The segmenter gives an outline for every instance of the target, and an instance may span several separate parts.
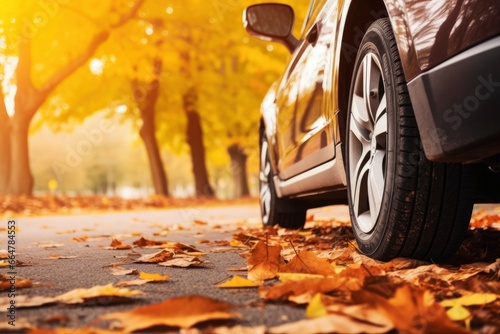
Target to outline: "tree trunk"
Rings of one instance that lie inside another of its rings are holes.
[[[140,131],[140,135],[145,145],[149,161],[152,180],[156,194],[160,195],[169,196],[168,185],[166,174],[161,157],[157,140],[156,135],[155,116],[156,104],[159,94],[160,89],[159,78],[162,68],[162,60],[157,57],[154,61],[154,69],[155,79],[151,82],[147,83],[136,81],[133,82],[134,99],[135,99],[140,111],[143,124]]]
[[[11,166],[11,157],[10,118],[7,112],[5,104],[3,91],[0,87],[0,195],[5,195],[9,193],[10,168]]]
[[[248,157],[244,150],[236,144],[232,144],[227,150],[230,157],[231,163],[231,171],[233,180],[234,188],[234,197],[237,198],[245,197],[250,195],[249,187],[248,182],[246,162]]]
[[[152,180],[156,194],[160,195],[169,196],[168,188],[168,184],[159,149],[155,134],[154,126],[148,126],[147,127],[145,123],[140,130],[140,135],[145,145],[149,161],[150,169]]]
[[[28,134],[30,123],[30,118],[26,118],[21,116],[16,117],[16,115],[12,118],[11,135],[11,159],[10,182],[10,193],[16,195],[31,194],[33,187],[33,176],[30,168],[29,155]]]
[[[187,142],[190,148],[193,172],[195,182],[196,196],[203,197],[214,197],[215,193],[209,181],[206,163],[206,157],[205,148],[203,142],[203,129],[202,129],[200,117],[196,109],[197,99],[197,93],[195,89],[191,88],[185,94],[183,98],[184,109],[187,116]]]

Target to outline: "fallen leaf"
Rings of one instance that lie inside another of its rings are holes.
[[[116,287],[121,287],[138,286],[143,285],[148,283],[152,281],[149,281],[141,279],[136,279],[134,280],[122,281],[115,284]]]
[[[326,276],[336,274],[335,270],[333,266],[327,259],[323,258],[319,258],[316,253],[310,251],[304,250],[299,253],[288,263],[280,268],[280,272],[296,273],[317,274]]]
[[[28,288],[33,286],[33,282],[29,279],[23,277],[17,276],[16,275],[14,279],[13,280],[11,275],[7,274],[0,274],[0,290],[10,290],[13,283],[14,285],[15,283],[15,288],[18,289],[24,288]]]
[[[149,281],[159,282],[168,280],[169,276],[167,275],[162,276],[162,275],[155,273],[150,273],[140,272],[139,277],[144,280]]]
[[[120,241],[116,239],[113,239],[109,247],[105,247],[104,249],[109,250],[121,250],[130,249],[133,247],[130,245],[125,245]]]
[[[248,271],[248,278],[252,281],[259,282],[276,277],[280,270],[280,266],[284,264],[284,260],[281,256],[282,247],[279,245],[270,245],[263,241],[259,241],[248,253],[248,264],[251,266]]]
[[[360,321],[346,315],[332,314],[324,317],[298,321],[274,327],[268,329],[268,333],[275,334],[311,334],[334,333],[354,334],[355,333],[385,333],[392,329],[389,327],[371,323],[368,318],[364,321]]]
[[[144,255],[135,260],[134,261],[134,262],[139,263],[161,263],[173,258],[174,254],[174,253],[168,250],[162,249],[164,250],[151,254]]]
[[[22,308],[37,307],[50,304],[53,304],[57,302],[57,299],[53,297],[35,296],[32,297],[24,295],[16,295],[16,308]],[[6,298],[0,298],[0,307],[2,310],[8,308],[10,304],[10,298],[4,297]]]
[[[132,275],[138,275],[139,273],[137,269],[127,269],[122,267],[116,266],[118,267],[112,267],[110,268],[111,274],[115,276]]]
[[[25,330],[29,330],[33,328],[33,325],[30,324],[28,319],[24,318],[16,318],[15,325],[15,330],[20,332]],[[7,333],[13,330],[12,326],[7,322],[9,321],[1,321],[0,324],[0,332],[5,333]],[[32,333],[32,331],[29,332]]]
[[[440,304],[444,307],[453,307],[459,305],[465,306],[482,305],[494,302],[497,298],[496,294],[486,293],[472,293],[474,294],[467,295],[457,298],[453,299],[449,299],[441,301]]]
[[[85,235],[84,236],[78,237],[74,237],[70,240],[77,242],[83,242],[88,241],[89,237]]]
[[[59,324],[71,322],[71,319],[66,316],[67,315],[61,314],[56,314],[43,319],[43,322],[47,324]]]
[[[322,278],[325,276],[321,275],[314,274],[294,273],[285,273],[282,272],[278,273],[278,279],[282,282],[284,283],[290,281],[299,281],[310,278]]]
[[[456,321],[461,321],[466,320],[472,317],[471,313],[465,308],[462,305],[458,304],[453,306],[446,312],[446,313],[451,320]]]
[[[38,247],[46,249],[59,248],[64,246],[64,244],[52,243],[41,243],[43,244],[38,244]]]
[[[174,258],[166,261],[164,262],[158,263],[159,265],[167,267],[177,267],[184,268],[201,265],[204,261],[197,257],[185,256],[174,256]]]
[[[389,299],[387,299],[377,294],[362,290],[354,292],[352,294],[353,301],[360,304],[364,303],[370,305],[377,310],[384,316],[392,321],[398,331],[408,333],[421,333],[424,329],[426,333],[469,333],[464,329],[449,319],[444,308],[436,302],[430,292],[422,289],[418,289],[409,285],[403,285],[397,289],[393,297]]]
[[[247,279],[239,276],[233,276],[231,280],[225,282],[217,286],[217,287],[222,288],[251,288],[258,287],[261,285],[260,284]]]
[[[259,296],[264,299],[269,300],[288,300],[298,304],[302,304],[309,303],[315,294],[320,293],[326,293],[334,291],[353,291],[361,289],[361,282],[358,280],[346,277],[325,277],[323,278],[310,278],[299,281],[288,281],[285,283],[278,284],[270,288],[264,287],[259,288]]]
[[[162,241],[158,241],[148,240],[142,237],[141,238],[133,242],[133,245],[135,245],[139,247],[156,246],[158,246],[164,244],[164,242]]]
[[[266,327],[264,326],[251,327],[237,326],[230,327],[220,326],[221,327],[210,328],[210,334],[266,334]],[[179,333],[182,334],[207,334],[207,331],[205,329],[191,328],[189,329],[181,329]]]
[[[71,234],[76,233],[76,230],[72,229],[74,230],[69,230],[57,231],[54,233],[59,234]]]
[[[195,219],[194,222],[196,225],[200,225],[205,226],[203,225],[208,225],[208,223],[204,221]]]
[[[77,257],[78,256],[62,256],[53,254],[48,256],[49,259],[73,259]]]
[[[216,300],[206,297],[193,295],[173,298],[160,303],[137,308],[130,311],[111,313],[100,317],[101,320],[116,320],[120,323],[120,327],[126,332],[131,332],[156,326],[164,326],[186,328],[190,328],[198,323],[210,320],[219,320],[237,318],[241,316],[237,313],[234,313],[229,310],[235,307],[225,302]]]
[[[65,293],[55,297],[56,300],[67,304],[73,304],[82,303],[87,300],[96,298],[101,297],[114,297],[118,298],[135,296],[143,293],[138,290],[118,289],[110,284],[107,285],[99,286],[95,286],[91,288],[78,288]]]
[[[308,305],[306,309],[306,317],[309,318],[319,318],[328,315],[328,313],[322,301],[322,295],[321,293],[317,293],[312,299]]]

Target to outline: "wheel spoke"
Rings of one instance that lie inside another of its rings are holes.
[[[369,164],[364,163],[360,160],[359,165],[358,163],[357,169],[359,169],[358,173],[355,174],[354,190],[354,204],[355,202],[354,209],[355,213],[358,215],[366,211],[365,205],[366,201],[366,190],[367,184],[366,186],[367,175],[369,172]]]
[[[380,210],[384,191],[385,181],[384,163],[385,151],[378,150],[373,157],[370,168],[367,185],[368,185],[368,198],[370,210],[370,213],[373,223],[375,223],[378,217]]]

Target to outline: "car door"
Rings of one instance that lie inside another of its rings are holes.
[[[280,178],[284,180],[301,173],[333,158],[335,154],[333,142],[333,134],[329,129],[329,118],[325,96],[325,72],[331,64],[331,50],[335,40],[335,20],[331,19],[331,15],[336,15],[337,1],[316,0],[311,5],[309,18],[305,25],[300,44],[289,67],[287,75],[281,83],[282,89],[277,91],[282,93],[277,96],[277,103],[279,110],[277,118],[277,129],[276,136],[278,147],[278,167]]]

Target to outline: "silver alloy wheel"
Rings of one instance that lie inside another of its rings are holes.
[[[260,183],[260,200],[262,220],[263,224],[266,225],[269,223],[272,196],[270,186],[269,179],[271,171],[271,167],[270,162],[268,156],[268,145],[267,141],[263,140],[261,144],[260,167],[259,177]]]
[[[349,155],[349,168],[352,208],[361,232],[369,233],[375,227],[381,208],[385,185],[386,175],[386,159],[388,126],[386,96],[383,74],[379,60],[375,54],[370,52],[365,55],[355,77],[354,91],[352,95],[348,145]]]

